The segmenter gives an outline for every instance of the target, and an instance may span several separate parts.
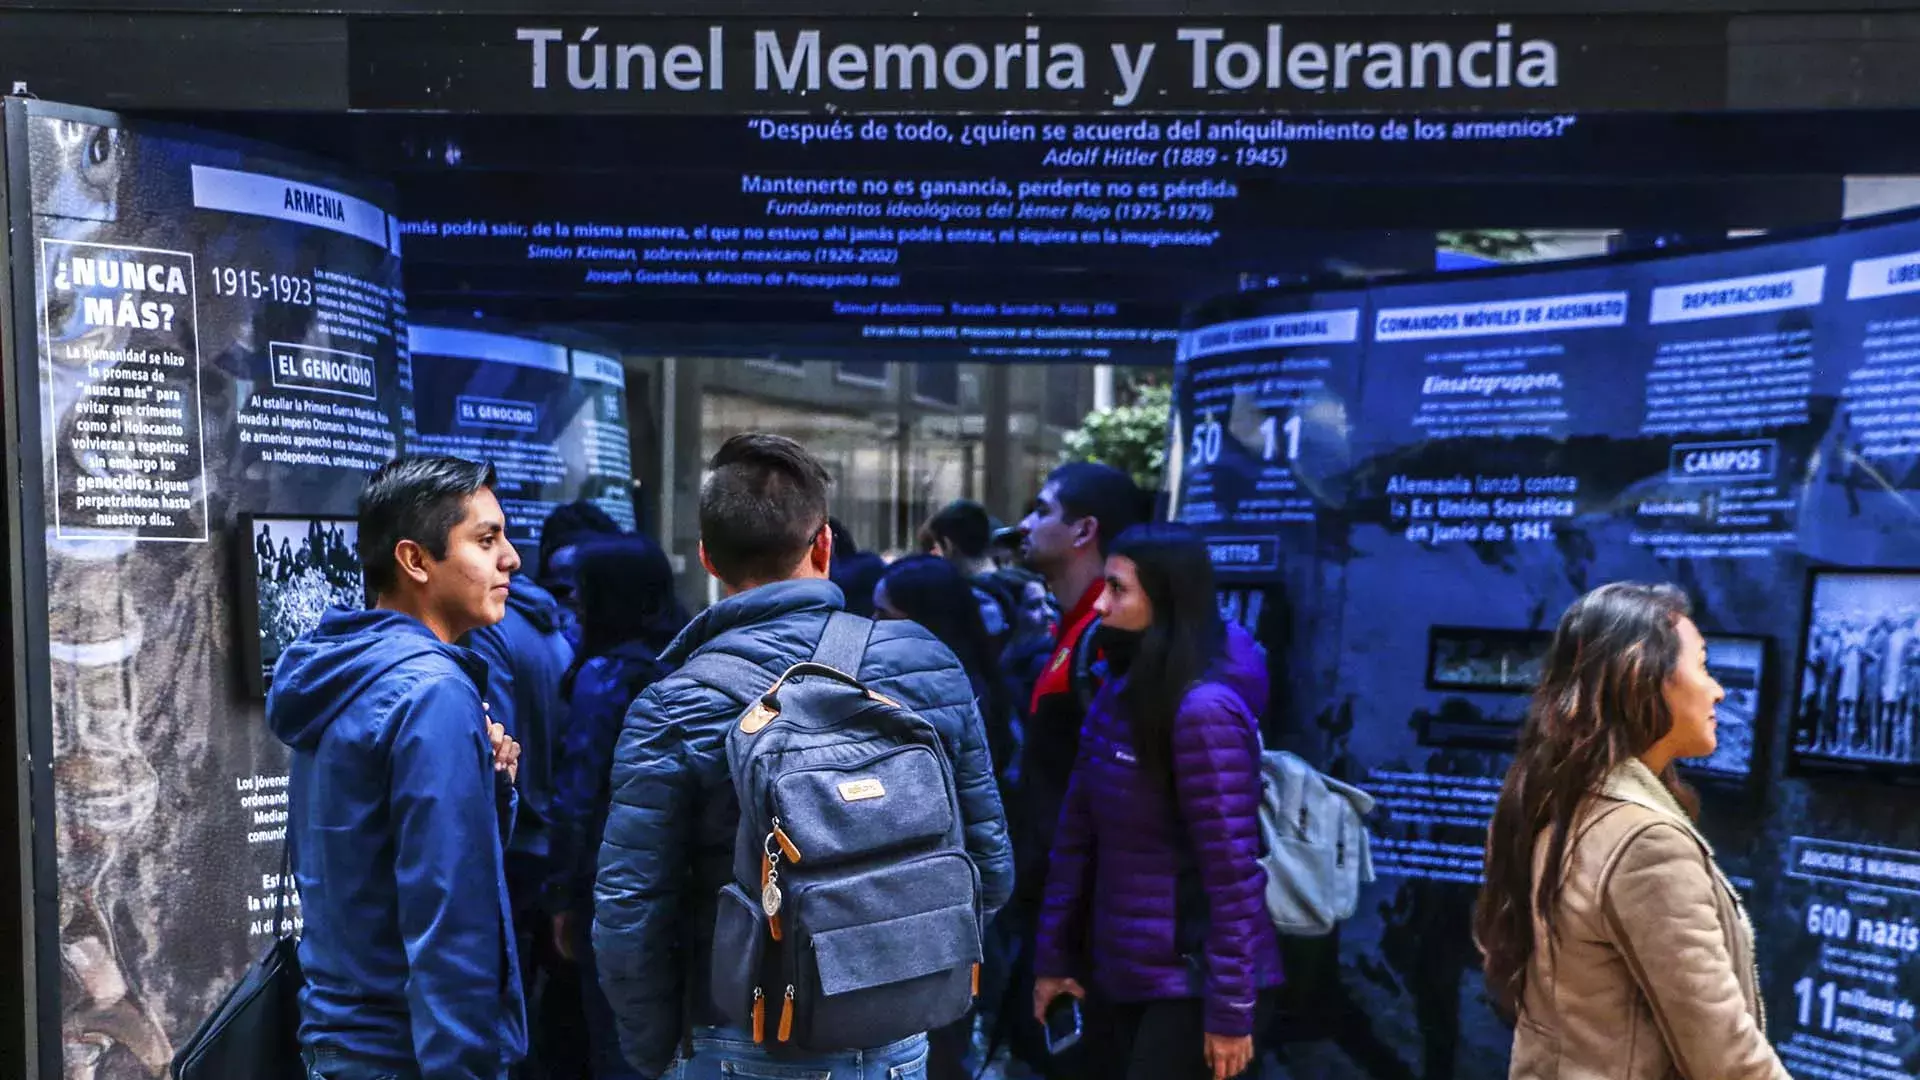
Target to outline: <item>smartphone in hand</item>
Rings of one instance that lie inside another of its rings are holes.
[[[1077,997],[1064,993],[1055,998],[1047,1010],[1044,1034],[1048,1053],[1056,1055],[1077,1044],[1082,1036],[1083,1026],[1081,1003]]]

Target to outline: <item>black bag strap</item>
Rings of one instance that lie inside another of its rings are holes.
[[[283,834],[282,857],[276,885],[275,910],[272,935],[276,941],[281,940],[291,866],[292,831],[289,823]]]
[[[873,621],[849,612],[839,611],[831,615],[812,657],[812,661],[834,669],[857,680],[874,625]]]
[[[1083,713],[1089,709],[1103,681],[1091,670],[1098,657],[1097,635],[1102,621],[1097,615],[1088,621],[1074,644],[1069,671],[1069,685]]]

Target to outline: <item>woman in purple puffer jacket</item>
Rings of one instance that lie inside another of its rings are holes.
[[[1051,858],[1036,957],[1035,1014],[1042,1018],[1055,998],[1064,992],[1085,1000],[1088,1075],[1108,1080],[1224,1080],[1245,1071],[1254,1059],[1253,1036],[1282,977],[1277,936],[1265,912],[1257,814],[1261,796],[1258,717],[1269,693],[1263,657],[1248,634],[1220,619],[1206,544],[1185,527],[1160,523],[1126,530],[1109,551],[1099,634],[1110,675],[1088,711]]]

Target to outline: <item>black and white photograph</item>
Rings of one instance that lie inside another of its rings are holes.
[[[357,549],[357,522],[348,518],[252,517],[251,523],[259,656],[264,683],[271,683],[273,669],[283,651],[302,635],[314,628],[328,608],[358,609],[364,606],[362,571]]]
[[[1920,573],[1901,571],[1816,572],[1811,585],[1793,744],[1794,755],[1803,764],[1831,763],[1906,768],[1920,766],[1920,746],[1916,746],[1916,721],[1920,715]]]
[[[1427,680],[1428,688],[1500,693],[1528,693],[1537,682],[1552,633],[1546,631],[1437,626],[1430,629]]]
[[[1711,634],[1706,637],[1708,671],[1724,690],[1725,696],[1715,710],[1717,743],[1715,752],[1708,757],[1681,763],[1690,770],[1718,777],[1743,780],[1750,774],[1762,716],[1762,696],[1766,675],[1767,638]]]

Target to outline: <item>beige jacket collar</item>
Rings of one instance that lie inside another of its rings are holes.
[[[1754,932],[1750,918],[1738,891],[1720,868],[1712,846],[1664,783],[1639,759],[1631,758],[1611,772],[1601,786],[1601,793],[1608,797],[1635,804],[1670,818],[1692,835],[1706,853],[1714,878],[1732,901],[1740,920],[1740,930],[1751,950],[1754,940]]]
[[[1666,785],[1639,759],[1631,758],[1612,771],[1602,783],[1601,791],[1605,796],[1638,805],[1671,818],[1689,832],[1712,857],[1714,850]]]

